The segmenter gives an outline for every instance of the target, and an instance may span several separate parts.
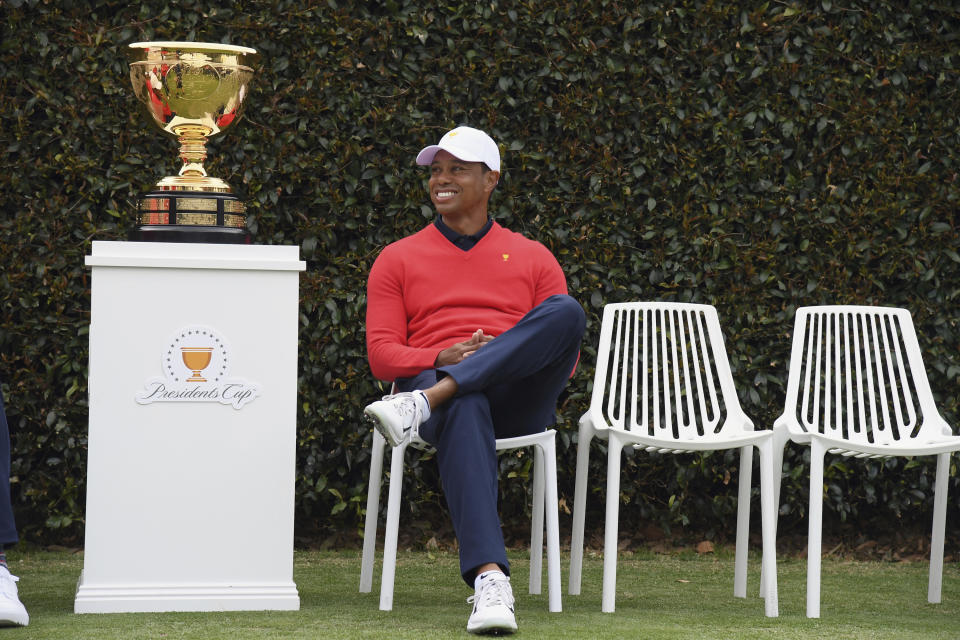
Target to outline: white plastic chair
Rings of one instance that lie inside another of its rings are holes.
[[[560,577],[560,564],[555,430],[549,429],[539,433],[496,440],[496,450],[501,451],[530,447],[534,448],[533,496],[529,593],[541,594],[544,518],[546,514],[548,582],[548,607],[550,612],[562,612]],[[392,611],[404,456],[408,446],[421,449],[429,448],[429,444],[419,438],[393,448],[391,463],[379,609]],[[387,442],[375,429],[373,435],[359,592],[371,592],[378,522],[379,504],[384,452]]]
[[[765,614],[772,617],[778,615],[776,569],[772,431],[754,431],[752,422],[742,410],[736,394],[715,308],[708,305],[655,302],[631,302],[605,305],[590,407],[580,420],[570,565],[569,594],[580,593],[588,464],[591,439],[598,437],[608,440],[608,452],[602,606],[604,612],[614,612],[615,606],[621,451],[624,446],[666,453],[679,453],[740,448],[740,462],[734,595],[745,598],[753,446],[760,451],[763,560]]]
[[[863,306],[816,306],[797,309],[784,413],[774,423],[777,459],[782,462],[783,448],[788,439],[811,446],[806,614],[812,618],[820,617],[820,589],[823,474],[825,452],[862,458],[929,455],[938,455],[936,478],[928,596],[929,603],[941,602],[944,538],[950,452],[960,450],[960,439],[938,413],[930,389],[910,312],[904,309]]]

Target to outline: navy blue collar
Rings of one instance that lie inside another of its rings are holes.
[[[488,218],[487,223],[477,232],[471,235],[459,234],[446,225],[442,220],[442,216],[438,216],[434,223],[437,228],[449,241],[462,250],[466,251],[474,247],[486,234],[492,228],[493,220]]]

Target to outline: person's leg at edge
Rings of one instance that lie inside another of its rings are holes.
[[[10,472],[10,449],[9,430],[5,412],[2,391],[0,389],[0,626],[26,626],[29,621],[28,613],[19,599],[16,583],[19,579],[11,574],[7,566],[5,551],[7,547],[15,544],[18,540],[10,496],[9,478]]]
[[[5,413],[4,398],[0,389],[0,545],[8,549],[19,541],[10,496],[10,441],[8,424]]]

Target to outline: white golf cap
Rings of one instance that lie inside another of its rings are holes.
[[[446,133],[440,140],[438,144],[428,146],[422,149],[417,156],[416,161],[417,165],[430,165],[433,161],[436,154],[441,149],[447,151],[460,160],[468,162],[484,162],[490,170],[500,172],[500,155],[498,147],[492,138],[483,131],[465,126],[460,126]]]

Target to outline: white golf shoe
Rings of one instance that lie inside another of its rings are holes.
[[[409,440],[412,434],[417,434],[419,426],[423,421],[423,415],[418,402],[413,392],[403,392],[386,396],[381,400],[369,404],[364,410],[364,415],[381,434],[392,447],[396,446]]]
[[[0,626],[28,626],[29,616],[24,606],[19,599],[17,585],[18,577],[12,575],[5,566],[0,565]]]
[[[470,597],[467,601],[473,603],[474,607],[467,624],[467,631],[476,634],[488,634],[495,635],[510,634],[517,631],[518,627],[516,621],[514,609],[514,599],[509,577],[499,572],[495,572],[480,580],[476,588],[475,595]]]

